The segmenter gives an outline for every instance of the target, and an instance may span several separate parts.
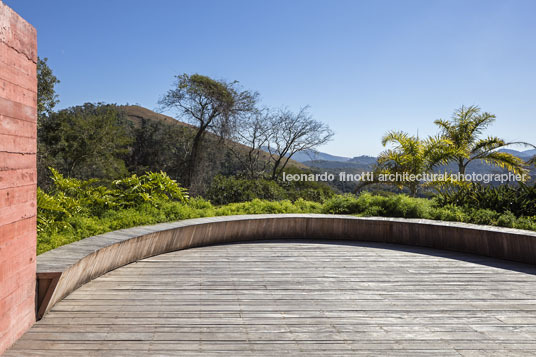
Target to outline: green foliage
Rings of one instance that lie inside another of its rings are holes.
[[[329,198],[333,197],[335,194],[334,190],[327,183],[315,181],[277,181],[280,186],[284,188],[287,193],[287,198],[292,201],[302,198],[300,199],[317,202],[322,202]],[[313,173],[313,172],[306,170],[288,166],[283,170],[287,175],[294,174]]]
[[[47,64],[48,58],[38,58],[37,63],[37,78],[38,82],[37,95],[37,107],[38,121],[52,113],[55,106],[59,101],[54,86],[60,82]]]
[[[98,185],[99,181],[95,179],[85,180],[64,177],[56,169],[51,169],[53,186],[48,194],[39,188],[37,193],[38,209],[38,215],[37,230],[40,235],[49,235],[64,230],[80,230],[80,227],[86,227],[84,220],[94,217],[104,217],[112,212],[129,208],[135,209],[143,205],[151,206],[157,208],[165,202],[177,202],[183,204],[187,202],[188,198],[187,192],[166,174],[162,172],[158,173],[149,172],[141,176],[134,175],[123,179],[114,181],[110,187]]]
[[[333,197],[325,202],[323,206],[323,213],[338,214],[352,214],[364,212],[364,208],[361,201],[357,199],[355,195],[349,194],[339,195]],[[360,197],[365,197],[365,194],[361,194]]]
[[[87,103],[82,106],[68,108],[51,114],[41,122],[38,135],[41,166],[45,164],[53,167],[66,176],[86,179],[93,177],[104,179],[115,179],[126,175],[127,171],[122,157],[128,153],[128,146],[132,141],[130,127],[125,117],[119,109],[113,105],[93,104]],[[42,181],[38,183],[43,188]],[[44,167],[40,167],[43,172]]]
[[[349,194],[340,196],[336,196],[326,201],[323,206],[323,213],[344,214],[357,214],[367,216],[383,216],[394,217],[417,218],[428,218],[431,207],[431,202],[426,199],[414,198],[404,195],[392,195],[388,196],[376,195],[367,192],[363,192],[357,197]]]
[[[218,175],[214,178],[206,196],[212,203],[219,205],[240,202],[245,202],[257,199],[275,201],[287,199],[293,201],[300,199],[317,202],[321,202],[334,195],[333,190],[325,184],[317,182],[307,182],[303,181],[289,182],[283,182],[259,178],[254,180],[229,176]]]
[[[390,131],[382,139],[383,147],[389,144],[393,147],[384,151],[378,156],[374,177],[379,177],[383,175],[399,174],[403,179],[394,182],[390,181],[386,183],[399,187],[400,189],[404,187],[408,188],[412,196],[416,196],[421,183],[414,179],[405,179],[403,174],[412,175],[419,175],[432,172],[435,167],[440,164],[446,164],[450,155],[449,146],[447,140],[437,137],[429,137],[423,140],[417,136],[413,136],[401,131]],[[374,182],[364,182],[358,187],[360,187]]]
[[[482,160],[486,162],[506,169],[515,173],[526,173],[525,163],[519,158],[511,154],[502,152],[497,152],[496,150],[515,143],[508,143],[501,138],[495,137],[480,138],[480,136],[495,120],[495,115],[485,112],[481,112],[480,108],[476,106],[462,106],[454,112],[451,120],[447,120],[439,119],[434,122],[441,129],[441,135],[446,141],[450,158],[457,164],[460,173],[465,173],[467,166],[471,161],[478,160]]]
[[[536,216],[536,183],[532,186],[522,183],[515,185],[501,185],[496,187],[475,183],[470,184],[472,185],[462,186],[455,190],[445,191],[436,197],[438,204],[443,205],[450,204],[470,208],[483,209],[487,209],[502,213],[510,212],[517,216]]]
[[[299,198],[293,200],[285,199],[271,200],[254,198],[246,202],[239,202],[216,206],[201,197],[189,198],[185,189],[181,187],[165,173],[148,173],[139,176],[135,175],[113,182],[106,186],[96,179],[84,180],[65,178],[52,168],[52,180],[54,184],[49,193],[38,189],[38,254],[62,245],[105,232],[130,227],[184,219],[225,215],[280,213],[319,213],[431,219],[493,225],[532,230],[536,230],[536,215],[519,217],[511,211],[498,212],[491,209],[455,205],[422,198],[415,198],[401,194],[374,194],[365,191],[358,196],[350,195],[333,195],[319,203]],[[256,189],[250,181],[222,177],[223,186],[215,186],[222,190],[226,190],[237,184],[236,196],[240,194],[240,188]],[[277,185],[272,188],[281,195],[287,193],[273,181],[266,181],[267,185]]]
[[[193,135],[193,129],[170,122],[159,121],[142,117],[139,122],[133,129],[133,141],[129,149],[129,153],[124,160],[130,173],[142,174],[147,171],[163,171],[169,174],[170,176],[183,182],[186,178],[186,158],[189,154],[189,148]]]
[[[436,220],[453,221],[489,225],[496,225],[523,229],[536,230],[536,216],[524,217],[517,217],[511,211],[497,212],[489,209],[461,207],[450,204],[446,205],[439,205],[437,201],[421,198],[415,198],[403,195],[380,196],[365,192],[356,197],[352,195],[338,195],[326,201],[322,207],[322,213],[341,214],[350,214],[362,216],[376,216],[431,219]]]
[[[300,199],[295,202],[294,203],[288,200],[276,201],[270,201],[255,199],[249,202],[233,203],[217,208],[217,215],[257,214],[266,214],[289,213],[319,213],[321,210],[321,205],[320,203],[305,201]]]
[[[151,203],[156,206],[158,202],[162,201],[173,200],[185,203],[188,197],[186,189],[179,186],[176,181],[170,178],[166,173],[162,172],[157,173],[153,172],[149,172],[141,176],[134,175],[120,180],[113,181],[112,185],[113,189],[112,193],[115,199],[116,206],[125,207],[129,207],[136,206],[142,203],[147,202]]]
[[[254,199],[277,200],[284,200],[287,196],[285,190],[274,181],[270,180],[260,179],[254,180],[237,178],[232,176],[227,177],[219,175],[214,178],[206,196],[211,202],[218,205],[236,202],[243,202],[250,201]]]

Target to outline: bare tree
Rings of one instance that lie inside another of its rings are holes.
[[[211,132],[221,137],[228,136],[235,126],[235,122],[240,115],[254,110],[258,95],[257,93],[241,89],[236,81],[232,82],[217,80],[197,74],[190,75],[184,74],[176,77],[176,81],[173,87],[160,99],[159,103],[162,109],[174,109],[180,117],[196,126],[197,130],[192,142],[192,147],[190,153],[188,169],[188,180],[185,184],[191,188],[197,173],[203,140],[207,131]]]
[[[271,127],[271,135],[267,147],[273,167],[271,175],[272,179],[278,179],[294,154],[308,150],[316,150],[317,147],[331,140],[334,134],[327,125],[312,118],[308,111],[309,107],[303,107],[296,114],[287,109],[282,109],[270,118]]]
[[[244,151],[244,147],[239,147],[233,143],[230,143],[229,148],[230,150],[243,167],[244,171],[248,178],[253,179],[257,178],[263,175],[268,167],[269,161],[266,157],[265,149],[273,134],[272,122],[271,118],[272,114],[268,109],[261,109],[242,117],[238,122],[238,126],[234,133],[233,140],[247,147]]]

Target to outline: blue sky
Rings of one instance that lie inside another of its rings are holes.
[[[174,74],[198,73],[229,80],[239,80],[244,87],[259,91],[265,106],[297,108],[309,104],[315,118],[328,123],[335,133],[334,140],[320,149],[332,154],[348,156],[375,155],[382,150],[380,138],[387,130],[398,129],[422,135],[435,134],[434,119],[449,117],[458,106],[475,104],[497,115],[497,121],[488,133],[508,139],[536,142],[536,1],[509,0],[345,1],[216,0],[212,1],[116,0],[67,1],[3,0],[38,29],[39,56],[49,58],[49,63],[61,81],[58,90],[61,108],[86,102],[131,103],[155,109],[160,96],[171,87]]]

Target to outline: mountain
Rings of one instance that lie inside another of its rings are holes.
[[[373,166],[376,162],[376,157],[366,156],[359,156],[343,161],[319,160],[313,160],[301,162],[305,165],[311,167],[327,169],[346,169],[348,168],[359,171],[371,171]]]
[[[376,157],[375,157],[363,155],[362,156],[358,156],[351,159],[349,161],[353,163],[356,163],[364,165],[372,165],[376,163],[377,159]]]
[[[307,151],[308,152],[298,153],[293,156],[293,159],[304,164],[305,166],[320,168],[351,168],[372,167],[376,162],[377,158],[375,157],[365,155],[353,157],[353,158],[331,155],[327,153]],[[509,149],[501,149],[498,151],[512,154],[522,159],[526,160],[536,155],[536,149],[520,151]],[[486,167],[489,169],[489,165],[482,163],[471,163],[470,166],[474,166],[480,168]]]
[[[120,107],[126,115],[129,120],[137,127],[141,125],[142,120],[149,120],[174,125],[178,125],[193,128],[195,127],[187,123],[182,122],[172,117],[161,114],[140,106],[134,105],[124,105]]]
[[[124,105],[119,107],[125,113],[126,117],[137,127],[141,126],[142,120],[147,120],[154,121],[170,125],[177,125],[189,128],[193,131],[197,128],[190,124],[178,120],[172,117],[158,113],[143,107],[135,105]],[[226,140],[226,144],[233,146],[236,150],[244,153],[245,154],[249,151],[249,147],[239,143],[230,140]],[[296,160],[293,159],[288,162],[291,167],[306,168],[306,166]],[[261,157],[266,160],[270,159],[268,153],[261,152]],[[219,139],[216,135],[211,133],[207,133],[207,138]]]
[[[373,170],[373,167],[376,162],[377,158],[363,155],[339,161],[327,160],[311,160],[301,162],[305,165],[313,168],[325,170],[335,173],[341,172],[354,173],[368,172]],[[477,174],[490,173],[499,173],[508,172],[504,169],[491,165],[479,160],[470,163],[467,168],[467,174],[475,173]],[[501,152],[507,152],[526,160],[536,155],[536,150],[519,151],[508,149],[502,149]],[[436,172],[457,172],[457,165],[450,163],[452,164],[442,166],[437,169]],[[531,168],[530,173],[531,177],[536,177],[536,168]],[[326,157],[330,158],[335,156],[324,153],[319,153],[321,157]]]
[[[497,151],[501,152],[508,153],[518,157],[524,159],[530,158],[536,155],[536,149],[521,151],[510,149],[501,149]]]
[[[307,151],[300,152],[293,155],[292,159],[296,161],[304,163],[310,161],[326,161],[345,162],[352,159],[348,157],[337,156],[321,152],[310,150],[305,150]]]

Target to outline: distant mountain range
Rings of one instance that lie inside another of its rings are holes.
[[[350,173],[356,173],[372,171],[373,167],[376,162],[377,158],[370,156],[359,156],[351,158],[347,157],[336,156],[321,152],[313,153],[309,153],[293,156],[294,159],[311,168],[326,170],[332,172],[339,172],[344,171]],[[467,173],[498,173],[505,172],[505,170],[478,160],[470,163],[467,169]],[[532,150],[520,151],[508,149],[502,149],[498,151],[512,154],[524,160],[526,160],[536,155],[536,150]],[[437,172],[457,172],[457,166],[452,162],[451,164],[438,168]],[[530,173],[531,177],[536,178],[536,168],[531,168]],[[311,160],[311,157],[316,158]]]
[[[316,152],[310,150],[302,152],[296,153],[292,158],[296,161],[303,163],[308,166],[313,166],[318,167],[317,164],[327,165],[323,162],[329,162],[334,163],[331,165],[340,166],[353,166],[353,164],[362,165],[370,165],[376,163],[376,157],[368,156],[364,155],[351,158],[350,157],[338,156],[322,152]],[[536,149],[520,151],[509,149],[501,149],[498,151],[512,154],[523,159],[527,159],[536,155]]]
[[[502,149],[498,151],[502,152],[509,153],[523,159],[527,159],[532,157],[536,155],[536,149],[528,150],[524,151],[520,151],[508,149]]]
[[[304,163],[304,162],[321,160],[319,161],[328,161],[345,162],[351,160],[349,157],[337,156],[321,152],[317,152],[310,150],[306,150],[308,151],[299,152],[295,154],[292,158],[296,161]]]

